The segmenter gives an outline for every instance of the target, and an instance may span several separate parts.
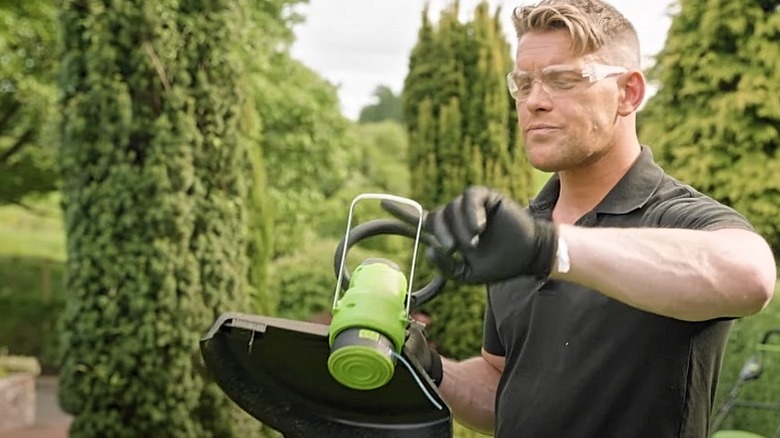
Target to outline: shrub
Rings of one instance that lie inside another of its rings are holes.
[[[0,352],[0,377],[14,373],[24,373],[31,374],[34,376],[38,376],[41,372],[41,368],[39,362],[34,357],[10,355]]]

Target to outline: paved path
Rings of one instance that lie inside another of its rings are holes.
[[[50,376],[40,376],[36,381],[36,401],[37,407],[35,423],[29,427],[0,432],[0,438],[67,438],[71,418],[60,409],[57,399],[57,381],[56,377]]]

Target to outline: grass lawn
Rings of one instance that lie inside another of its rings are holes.
[[[53,195],[34,202],[30,208],[11,205],[0,207],[0,315],[0,348],[6,348],[13,354],[36,356],[46,369],[53,369],[56,359],[57,337],[51,335],[56,332],[56,320],[63,306],[65,293],[63,276],[64,264],[66,257],[64,232],[58,196]]]
[[[0,255],[18,257],[29,257],[59,261],[65,261],[65,236],[58,196],[52,195],[35,203],[32,210],[13,205],[0,207],[0,251]]]
[[[775,290],[774,299],[765,310],[755,316],[735,320],[728,342],[724,358],[722,371],[719,381],[718,394],[715,413],[722,405],[737,382],[740,371],[751,356],[759,357],[763,371],[757,379],[749,381],[741,387],[737,401],[753,401],[767,403],[780,403],[780,337],[773,334],[768,343],[774,348],[761,353],[757,348],[767,330],[780,330],[780,283]],[[780,425],[780,411],[776,410],[736,407],[730,411],[720,429],[744,429],[770,438]]]

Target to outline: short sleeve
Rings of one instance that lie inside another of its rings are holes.
[[[498,356],[505,356],[505,349],[501,342],[497,329],[495,317],[492,308],[489,290],[487,295],[488,295],[484,318],[483,341],[483,348],[489,353]]]
[[[658,226],[669,228],[680,228],[698,230],[714,230],[732,228],[755,231],[753,227],[747,219],[735,210],[697,192],[696,196],[675,198],[664,201],[658,207],[660,217]]]

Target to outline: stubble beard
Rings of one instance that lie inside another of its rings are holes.
[[[533,167],[544,172],[559,172],[577,164],[579,153],[579,149],[576,144],[566,137],[562,139],[550,139],[542,142],[525,140],[526,147],[525,148],[527,157]]]
[[[544,172],[557,172],[586,167],[602,158],[608,149],[601,146],[595,147],[591,144],[586,144],[568,136],[558,139],[551,139],[541,142],[535,142],[524,139],[526,155],[534,168]],[[594,138],[586,141],[595,142]]]

